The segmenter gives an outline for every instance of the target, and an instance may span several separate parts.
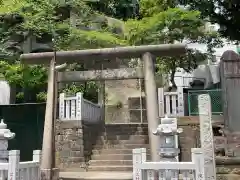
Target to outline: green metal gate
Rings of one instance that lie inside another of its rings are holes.
[[[10,140],[9,141],[9,150],[11,150],[15,149],[20,150],[20,157],[21,161],[28,161],[32,160],[32,151],[40,149],[41,151],[42,145],[42,141],[44,121],[45,111],[45,103],[31,103],[27,104],[23,104],[5,105],[1,105],[0,108],[0,118],[3,118],[8,127],[12,132],[16,133],[16,137],[14,139]]]
[[[223,107],[221,89],[213,89],[211,90],[192,90],[188,91],[188,106],[189,116],[195,116],[199,115],[198,108],[198,95],[203,94],[209,94],[211,98],[212,110],[212,114],[215,115],[219,115],[223,113]]]

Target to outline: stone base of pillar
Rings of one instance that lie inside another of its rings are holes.
[[[51,180],[58,180],[59,179],[59,175],[60,169],[58,168],[53,168],[53,179]]]
[[[57,168],[53,168],[52,171],[53,175],[52,173],[52,179],[51,176],[51,169],[41,169],[41,180],[58,180],[59,178],[59,169]]]

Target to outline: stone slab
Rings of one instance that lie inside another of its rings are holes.
[[[60,120],[57,120],[57,126],[60,126],[61,129],[67,129],[78,128],[82,128],[82,121],[80,120],[68,120],[64,121]]]
[[[72,179],[79,180],[132,180],[132,172],[98,172],[94,171],[96,172],[60,172],[59,177],[64,180],[74,180]]]
[[[216,170],[215,164],[213,136],[212,127],[212,122],[211,124],[212,119],[211,104],[211,99],[209,95],[203,94],[198,96],[198,102],[199,102],[198,106],[199,112],[200,126],[200,130],[201,148],[203,149],[204,155],[204,166],[205,172],[204,172],[206,180],[216,180],[216,175],[215,168]]]
[[[60,178],[60,180],[132,180],[132,172],[60,172],[59,176]],[[234,174],[217,174],[217,180],[238,180],[240,179],[240,175]]]

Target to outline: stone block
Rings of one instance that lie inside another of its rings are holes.
[[[76,141],[77,140],[82,140],[83,142],[82,138],[83,140],[82,136],[79,136],[75,134],[77,133],[70,135],[66,138],[70,141],[72,140]]]
[[[221,150],[225,149],[227,144],[227,141],[226,137],[220,136],[214,136],[214,142],[215,152]]]
[[[70,157],[68,158],[72,157],[70,158],[77,157],[83,157],[83,151],[78,150],[80,151],[65,150],[64,150],[62,151],[60,151],[59,154],[60,157],[63,158]]]
[[[56,142],[60,142],[63,141],[63,136],[61,135],[55,135],[55,140]]]
[[[59,130],[69,129],[78,128],[82,128],[82,121],[78,120],[70,120],[66,121],[59,121]]]
[[[75,142],[72,142],[70,145],[71,150],[81,150],[82,146],[82,144],[79,144]]]

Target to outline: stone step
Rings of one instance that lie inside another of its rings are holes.
[[[133,156],[132,154],[98,154],[100,155],[94,154],[96,155],[92,155],[91,158],[93,160],[132,160]],[[147,158],[148,159],[149,159],[150,155],[148,153]]]
[[[132,154],[132,149],[105,149],[97,150],[95,149],[92,151],[93,155],[102,154]],[[150,152],[149,148],[148,150],[147,148],[147,152]]]
[[[126,125],[128,126],[119,125],[111,126],[111,127],[108,125],[107,125],[103,128],[106,130],[124,130],[122,131],[127,130],[135,130],[148,129],[148,128],[147,124],[146,126],[137,125],[133,126]]]
[[[132,172],[113,172],[105,172],[101,171],[99,172],[96,171],[92,172],[59,172],[60,180],[131,180],[133,179],[132,174]]]
[[[132,135],[121,134],[117,135],[103,135],[98,137],[98,140],[102,140],[100,141],[107,140],[137,140],[142,139],[140,140],[145,139],[149,140],[147,139],[149,139],[148,135]]]
[[[131,171],[123,172],[122,171],[116,172],[110,171],[112,172],[104,171],[96,172],[98,171],[93,171],[91,172],[60,172],[59,174],[60,180],[131,180],[133,179]],[[217,180],[238,180],[240,179],[240,175],[236,174],[217,174]],[[179,180],[182,180],[182,178],[180,175]]]
[[[133,124],[133,123],[131,124],[127,123],[128,124],[124,123],[120,124],[122,123],[118,123],[116,124],[105,124],[105,128],[108,129],[108,128],[113,129],[113,128],[122,129],[133,128],[137,128],[148,127],[148,124],[147,123],[143,124],[138,124],[140,123]]]
[[[101,154],[97,155],[92,155],[91,158],[93,160],[132,160],[132,154]]]
[[[149,144],[149,140],[147,139],[132,139],[128,140],[97,140],[96,144],[100,145],[111,144],[115,145],[120,144],[118,145],[123,144]]]
[[[123,135],[148,135],[148,131],[146,130],[140,130],[142,131],[138,130],[134,131],[125,130],[125,131],[112,130],[110,131],[106,131],[102,132],[102,135],[106,136],[110,136]]]
[[[126,126],[119,125],[115,126],[111,126],[113,127],[106,126],[104,129],[104,131],[108,133],[119,132],[124,132],[122,133],[129,132],[144,132],[148,131],[148,127],[146,126],[137,126],[133,127],[135,126],[130,127]]]
[[[103,165],[108,166],[112,166],[110,165],[115,166],[121,166],[123,165],[132,166],[132,160],[90,160],[89,164],[91,165],[89,166],[101,166]]]
[[[132,149],[130,150],[137,148],[145,148],[149,149],[149,144],[115,144],[117,145],[110,144],[100,145],[96,144],[94,147],[94,150],[110,149]]]
[[[113,127],[108,127],[108,126],[103,129],[106,131],[125,131],[123,132],[128,131],[133,131],[144,130],[148,130],[148,127],[146,126],[141,126],[143,127],[138,126],[137,128],[137,126],[133,127],[123,127],[119,126]]]
[[[102,165],[104,166],[90,166],[88,167],[88,171],[132,171],[133,167],[131,166],[125,166],[127,165],[123,166],[106,166]]]

